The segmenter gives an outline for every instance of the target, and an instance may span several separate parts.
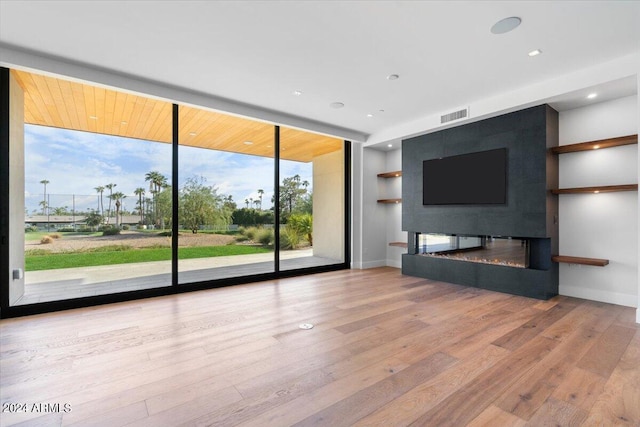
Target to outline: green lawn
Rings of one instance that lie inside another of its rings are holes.
[[[82,267],[158,261],[171,260],[171,248],[143,248],[137,249],[112,251],[52,254],[42,255],[25,255],[25,271],[32,271]],[[263,253],[272,252],[268,248],[257,246],[233,245],[223,246],[191,247],[179,248],[179,259],[188,259]]]

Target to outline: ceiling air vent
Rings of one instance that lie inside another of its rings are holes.
[[[441,116],[441,124],[447,123],[453,121],[463,119],[468,117],[469,109],[470,108],[466,107],[465,108],[449,113],[442,115]]]

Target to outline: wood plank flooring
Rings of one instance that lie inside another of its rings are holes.
[[[640,426],[640,325],[635,323],[635,309],[566,297],[543,301],[401,275],[398,269],[381,268],[365,270],[348,270],[0,321],[0,392],[3,408],[1,426],[292,426],[604,426],[615,425]],[[300,323],[314,323],[313,330],[299,329]]]

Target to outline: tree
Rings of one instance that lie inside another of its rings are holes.
[[[39,183],[44,185],[43,200],[43,204],[42,202],[43,209],[42,214],[45,215],[46,215],[47,202],[47,195],[46,186],[51,182],[45,179],[40,181],[41,182]]]
[[[96,211],[97,212],[92,212],[86,215],[85,220],[85,224],[90,227],[91,227],[92,231],[95,227],[98,227],[103,221],[103,216],[101,215]]]
[[[165,186],[156,196],[156,211],[158,219],[158,226],[163,229],[167,228],[171,228],[172,220],[172,186]]]
[[[245,199],[246,208],[248,209],[249,205],[249,199]]]
[[[197,233],[201,225],[229,225],[231,222],[231,212],[225,208],[222,196],[217,194],[217,189],[212,186],[206,186],[204,177],[197,178],[193,177],[188,179],[183,187],[180,191],[180,221],[182,225],[193,233]]]
[[[263,199],[264,191],[263,189],[258,189],[257,191],[259,195],[259,209],[262,210],[262,203]]]
[[[309,186],[309,181],[301,181],[301,177],[297,174],[292,177],[284,178],[280,187],[280,210],[279,214],[282,222],[285,223],[291,214],[297,212],[305,212],[309,203],[306,203],[310,197],[307,187]]]
[[[121,192],[116,192],[109,195],[110,200],[114,200],[115,202],[115,209],[116,207],[115,216],[115,226],[118,227],[118,220],[122,203],[122,200],[127,197]]]
[[[143,213],[144,209],[143,202],[143,198],[145,194],[145,189],[141,187],[134,189],[134,194],[138,196],[137,208],[140,216],[140,223],[144,223]]]
[[[100,196],[98,202],[98,211],[100,212],[101,216],[104,216],[103,197],[103,193],[105,189],[105,187],[103,186],[99,186],[94,188],[94,189]]]
[[[105,184],[105,188],[109,190],[110,193],[108,197],[109,201],[107,216],[107,223],[108,225],[110,221],[111,211],[111,201],[113,200],[112,196],[113,192],[113,188],[117,186],[117,184],[111,183],[106,185]]]
[[[233,199],[233,195],[229,195],[223,198],[224,202],[224,208],[232,212],[236,210],[237,209],[237,205]]]
[[[167,187],[168,181],[166,177],[157,171],[149,171],[145,176],[145,181],[149,181],[149,190],[152,195],[153,207],[153,220],[154,224],[159,225],[159,221],[157,201],[157,196],[163,188]]]

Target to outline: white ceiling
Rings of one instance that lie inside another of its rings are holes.
[[[207,94],[375,136],[400,125],[573,72],[640,51],[640,1],[448,1],[195,1],[0,1],[0,44],[32,51]],[[511,33],[495,35],[489,31],[494,22],[509,16],[519,16],[523,23]],[[629,78],[610,83],[617,97],[636,93],[637,78]],[[582,104],[582,92],[553,97],[559,108],[573,108]],[[336,101],[345,103],[344,109],[333,109],[328,105]],[[532,58],[526,54],[533,49],[541,49],[543,54]],[[385,78],[393,72],[401,77],[392,81]],[[291,93],[296,90],[303,91],[299,97]],[[606,81],[599,90],[607,90]]]

